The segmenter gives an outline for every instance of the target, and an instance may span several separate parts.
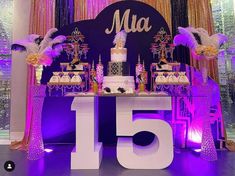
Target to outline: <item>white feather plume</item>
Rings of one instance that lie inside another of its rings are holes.
[[[44,56],[47,56],[48,60],[44,59],[44,64],[45,63],[50,65],[50,61],[49,63],[46,63],[46,61],[51,60],[52,62],[52,58],[59,56],[60,53],[63,49],[62,44],[66,39],[66,37],[62,35],[58,36],[53,39],[51,39],[52,35],[58,30],[55,28],[53,28],[49,30],[39,45],[36,40],[40,38],[41,36],[34,34],[28,35],[25,39],[17,41],[12,44],[12,50],[16,50],[25,51],[28,53],[26,54],[38,54],[44,57],[45,58]]]
[[[211,46],[213,46],[218,49],[225,43],[229,40],[228,39],[226,35],[219,33],[215,34],[211,36],[207,33],[209,32],[202,28],[196,28],[196,30],[197,30],[202,42],[202,45]]]
[[[29,54],[33,53],[37,53],[39,49],[39,45],[38,45],[34,42],[32,42],[26,39],[22,40],[19,40],[15,42],[12,46],[17,45],[18,45],[23,48],[24,47],[26,52]],[[13,49],[15,50],[19,50],[23,51],[24,50],[18,49]]]
[[[53,46],[55,44],[61,43],[65,41],[66,39],[66,37],[62,35],[60,35],[56,37],[51,41],[50,42],[48,45],[49,46]]]
[[[177,45],[181,45],[189,47],[191,49],[195,49],[199,44],[194,35],[192,34],[195,33],[199,35],[201,41],[201,45],[209,46],[213,46],[218,49],[220,48],[220,46],[227,42],[228,38],[223,34],[218,33],[211,36],[209,36],[208,31],[207,31],[203,28],[197,28],[189,27],[185,28],[181,27],[178,27],[179,33],[181,34],[176,35],[174,38],[174,43],[177,47]]]
[[[46,55],[52,58],[58,57],[63,50],[63,49],[62,45],[58,45],[54,48],[51,47],[53,46],[49,46],[47,47],[38,54],[42,55]]]
[[[29,36],[28,34],[27,40],[30,42],[36,42],[34,41],[40,37],[42,36],[35,34],[30,34]]]
[[[122,31],[118,32],[115,36],[113,43],[115,45],[117,45],[120,41],[122,44],[124,48],[126,42],[127,34],[123,29]]]
[[[209,46],[213,46],[217,48],[218,48],[216,43],[217,41],[212,40],[208,33],[208,31],[207,31],[203,28],[197,28],[195,29],[200,37],[202,44],[202,45]]]
[[[181,45],[191,48],[195,48],[197,45],[197,43],[195,39],[190,30],[183,28],[179,27],[178,29],[180,33],[181,34],[179,34],[174,37],[174,42],[173,40],[174,45]]]
[[[191,27],[184,28],[182,27],[178,27],[178,30],[180,34],[179,34],[175,36],[173,41],[174,45],[182,45],[188,47],[192,49],[195,49],[198,45],[198,44],[193,34],[191,33],[196,31]]]
[[[58,31],[58,29],[56,28],[52,28],[49,30],[48,31],[44,37],[41,43],[40,44],[40,48],[39,52],[40,52],[46,48],[50,43],[52,40],[51,38],[54,33]]]

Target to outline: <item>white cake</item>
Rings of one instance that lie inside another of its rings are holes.
[[[133,93],[135,89],[135,87],[134,76],[105,76],[103,82],[103,89],[107,87],[108,88],[110,88],[111,92],[109,93],[121,93],[118,90],[118,88],[124,88],[126,91],[126,93]]]
[[[127,58],[127,49],[125,48],[111,48],[111,62],[126,62]]]
[[[130,93],[134,93],[135,87],[135,85],[134,76],[129,76],[129,65],[126,63],[127,59],[127,48],[125,48],[126,36],[127,35],[125,31],[120,31],[122,32],[117,33],[114,40],[115,47],[111,49],[111,62],[109,62],[108,69],[108,75],[110,76],[104,76],[102,88],[103,88],[103,92],[108,94],[111,93],[122,93],[126,94]]]

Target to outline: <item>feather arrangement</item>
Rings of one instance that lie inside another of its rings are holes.
[[[116,48],[124,48],[126,43],[127,33],[123,30],[119,32],[115,35],[115,37],[113,43],[114,44]]]
[[[53,61],[53,57],[54,58],[60,55],[60,54],[63,49],[62,44],[66,39],[66,37],[62,35],[58,36],[53,39],[52,40],[52,36],[55,32],[59,31],[55,28],[53,28],[48,31],[44,37],[41,36],[36,34],[32,34],[26,37],[25,39],[14,42],[11,46],[11,50],[22,51],[23,53],[23,51],[27,52],[27,56],[26,60],[28,64],[35,66],[39,65],[50,66]]]
[[[182,27],[178,27],[179,34],[174,37],[174,43],[177,47],[177,45],[182,45],[190,48],[192,52],[196,54],[197,55],[201,55],[211,57],[216,57],[218,54],[219,49],[222,45],[228,41],[228,39],[226,35],[220,33],[210,36],[206,30],[202,28],[198,28],[188,27],[184,28]]]
[[[182,45],[190,48],[191,49],[195,49],[198,45],[196,38],[195,38],[193,33],[197,33],[196,32],[194,29],[195,28],[189,27],[185,28],[181,27],[178,27],[178,30],[180,34],[176,35],[174,38],[174,45]]]

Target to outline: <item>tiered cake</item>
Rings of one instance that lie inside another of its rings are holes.
[[[127,50],[128,49],[124,48],[126,40],[126,35],[127,35],[124,31],[120,31],[122,32],[117,33],[114,40],[115,47],[111,49],[111,60],[108,64],[108,76],[104,76],[103,85],[103,89],[104,93],[133,93],[135,89],[135,87],[134,76],[130,76],[130,67],[128,63],[126,62],[127,58]]]

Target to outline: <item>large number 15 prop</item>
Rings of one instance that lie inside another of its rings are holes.
[[[125,167],[131,169],[161,169],[170,165],[173,159],[173,140],[171,127],[165,121],[154,119],[145,119],[142,116],[141,119],[132,119],[132,110],[171,110],[171,97],[116,97],[117,115],[116,119],[117,125],[117,136],[123,136],[118,138],[117,151],[117,157],[120,164]],[[98,169],[100,165],[102,157],[102,143],[98,142],[98,101],[98,97],[75,97],[72,106],[72,110],[76,111],[76,144],[75,149],[71,154],[71,169]],[[155,139],[149,146],[141,147],[133,144],[131,137],[140,131],[147,131],[156,135]]]
[[[117,114],[116,118],[117,126],[117,136],[123,136],[118,138],[117,149],[117,157],[120,164],[126,168],[133,169],[162,169],[168,167],[171,163],[173,159],[173,143],[172,130],[169,124],[162,120],[154,119],[143,119],[146,117],[141,117],[137,119],[133,119],[132,112],[134,110],[171,110],[171,98],[169,97],[117,97],[117,110]],[[133,143],[132,136],[139,132],[143,131],[147,131],[155,134],[155,139],[150,145],[143,147],[138,146]]]

